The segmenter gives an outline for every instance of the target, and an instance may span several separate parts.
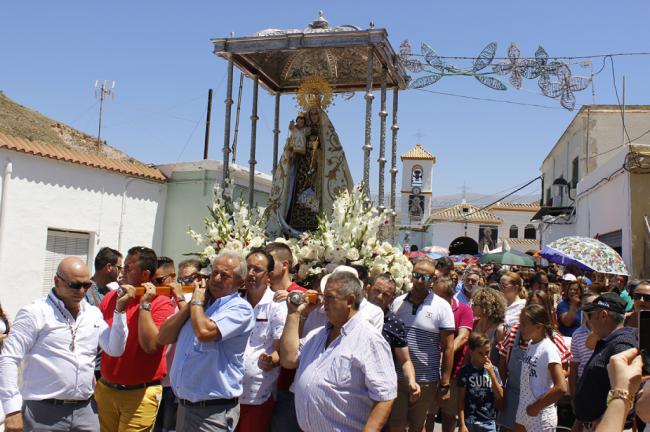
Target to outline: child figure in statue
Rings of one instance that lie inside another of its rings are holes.
[[[307,130],[305,127],[305,118],[304,114],[300,113],[297,117],[295,121],[291,121],[289,127],[289,136],[287,140],[287,146],[291,149],[293,153],[304,155],[306,152],[306,134]]]

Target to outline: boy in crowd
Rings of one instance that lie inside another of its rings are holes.
[[[489,360],[490,350],[490,340],[485,334],[475,332],[470,335],[468,343],[470,354],[470,362],[460,370],[457,381],[458,391],[458,402],[459,432],[473,432],[496,431],[496,410],[503,403],[504,390],[497,370]]]

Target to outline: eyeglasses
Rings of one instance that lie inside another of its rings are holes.
[[[636,300],[639,301],[650,302],[650,294],[636,293],[635,293],[633,297],[635,301]]]
[[[55,275],[61,280],[70,288],[76,290],[82,289],[82,288],[86,290],[91,288],[93,284],[92,281],[82,282],[70,282],[68,281],[59,274]]]
[[[169,277],[173,278],[175,275],[175,273],[171,273],[169,274],[157,277],[152,279],[152,281],[154,284],[155,285],[160,285],[164,283],[165,279],[169,278]]]
[[[419,273],[420,272],[413,271],[412,273],[412,277],[417,280],[423,281],[424,283],[428,283],[432,278],[434,276],[430,275],[427,275]]]

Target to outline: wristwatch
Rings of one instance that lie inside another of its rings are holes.
[[[444,385],[441,384],[437,387],[441,390],[445,392],[448,392],[450,389],[450,384]]]
[[[140,310],[145,310],[151,312],[152,307],[151,303],[147,303],[145,302],[140,304]]]
[[[612,400],[616,399],[620,399],[624,400],[627,404],[628,411],[632,407],[633,401],[631,400],[629,391],[624,389],[613,389],[608,392],[607,401],[608,406]]]
[[[196,300],[192,300],[190,303],[191,306],[199,306],[203,307],[204,306],[202,301]]]

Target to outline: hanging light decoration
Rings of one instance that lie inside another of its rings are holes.
[[[410,43],[407,39],[400,46],[400,60],[406,69],[415,74],[424,74],[412,81],[410,87],[416,89],[426,87],[436,83],[445,76],[470,76],[491,89],[503,91],[507,90],[507,86],[495,76],[508,77],[509,84],[516,89],[520,90],[524,79],[537,80],[538,86],[544,95],[551,98],[559,99],[561,106],[568,110],[574,110],[576,103],[574,92],[586,89],[591,83],[592,78],[573,76],[570,67],[565,63],[557,60],[549,61],[549,55],[541,46],[536,50],[534,58],[521,58],[521,52],[518,46],[513,42],[509,46],[506,59],[501,62],[494,63],[497,46],[496,42],[489,43],[473,61],[471,68],[462,68],[445,63],[441,57],[426,43],[421,43],[421,55],[413,55]]]

